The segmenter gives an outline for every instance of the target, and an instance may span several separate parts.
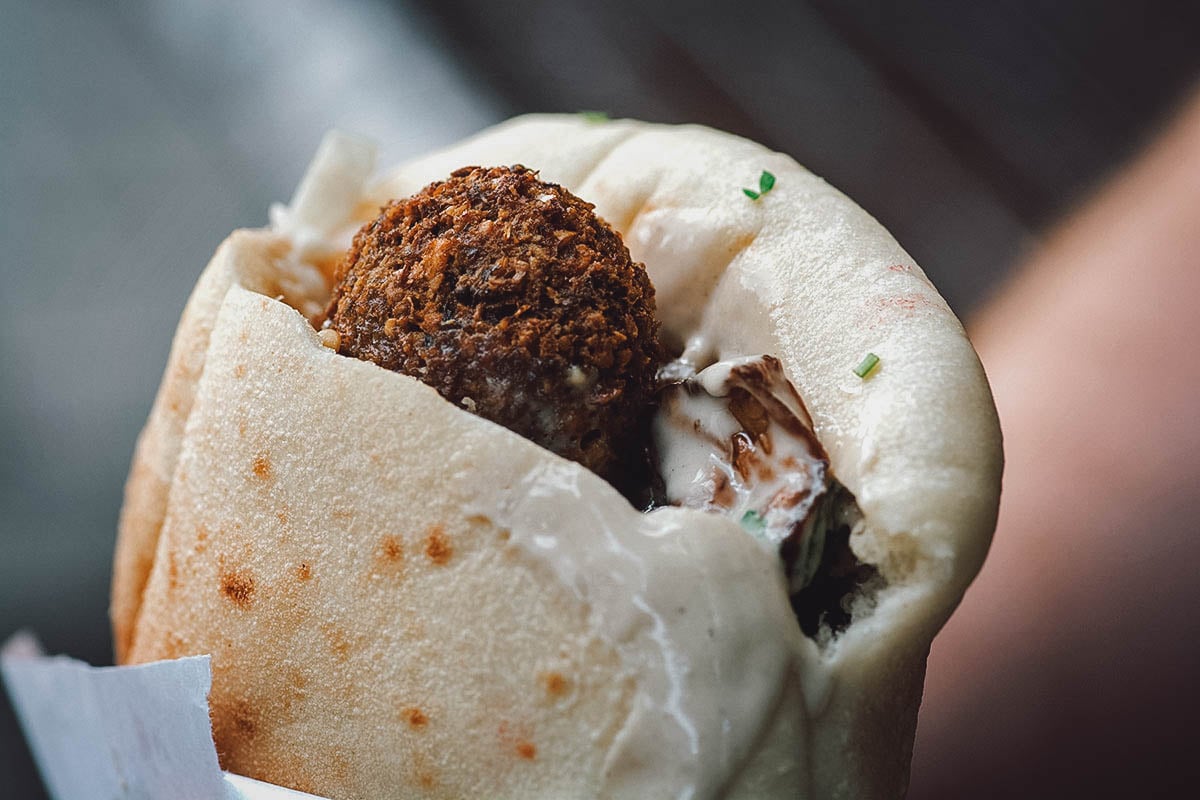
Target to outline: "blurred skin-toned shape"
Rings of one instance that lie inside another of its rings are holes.
[[[912,783],[913,798],[965,797],[1164,796],[1184,790],[1200,711],[1193,680],[1200,663],[1200,327],[1200,100],[1197,95],[1158,141],[1047,239],[1001,294],[969,326],[993,388],[1005,438],[1006,465],[999,523],[988,563],[932,649]]]

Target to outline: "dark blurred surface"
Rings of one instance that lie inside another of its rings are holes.
[[[668,122],[699,122],[738,133],[790,154],[876,215],[927,271],[953,306],[962,309],[980,296],[1021,248],[1029,226],[994,193],[977,169],[957,156],[950,142],[904,95],[893,90],[864,54],[843,37],[814,5],[781,0],[740,3],[561,3],[527,0],[499,3],[451,0],[426,4],[475,70],[514,111],[602,109],[612,114]]]
[[[424,4],[470,66],[513,111],[603,109],[611,114],[670,122],[701,122],[746,136],[792,155],[878,217],[919,262],[960,315],[976,304],[1021,251],[1028,233],[1044,227],[1142,144],[1198,77],[1200,5],[1153,0],[1148,3],[1019,0],[999,5],[933,0],[873,3],[866,0],[761,0],[741,3],[622,0],[594,3],[563,3],[550,0],[427,0]]]
[[[380,140],[384,163],[451,141],[515,112],[601,108],[616,116],[706,123],[749,136],[793,155],[882,219],[962,313],[974,308],[1030,240],[1148,138],[1199,72],[1200,5],[1179,3],[1015,2],[993,6],[935,0],[890,4],[837,0],[714,3],[471,1],[127,2],[111,7],[70,0],[0,1],[0,282],[5,298],[0,355],[0,508],[0,637],[22,626],[36,630],[48,648],[104,664],[112,657],[106,615],[108,574],[121,488],[136,435],[149,409],[176,322],[194,279],[219,241],[234,227],[261,225],[269,202],[288,198],[323,130],[339,125]],[[6,701],[0,701],[0,796],[35,797],[41,792]]]

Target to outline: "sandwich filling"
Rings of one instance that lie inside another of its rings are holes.
[[[769,355],[745,357],[718,362],[697,371],[692,356],[686,352],[659,372],[663,381],[662,402],[654,421],[654,445],[668,503],[727,515],[782,558],[793,606],[804,632],[813,637],[840,632],[851,620],[850,604],[865,585],[879,582],[877,571],[857,560],[848,546],[849,533],[861,518],[851,494],[832,477],[828,456],[814,433],[811,418],[799,394],[785,375],[780,361]]]
[[[850,620],[849,602],[876,573],[856,560],[848,546],[849,533],[859,517],[851,495],[834,478],[803,401],[773,355],[750,356],[701,365],[700,347],[688,347],[676,360],[664,361],[653,289],[644,265],[633,261],[619,234],[595,214],[593,206],[520,165],[494,168],[465,167],[407,199],[393,201],[359,231],[335,273],[331,299],[317,323],[337,351],[422,380],[449,400],[605,477],[639,508],[674,505],[726,515],[783,560],[790,596],[803,629],[811,636],[839,632]],[[839,574],[838,581],[818,580],[824,565]]]

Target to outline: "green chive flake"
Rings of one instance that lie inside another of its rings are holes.
[[[610,117],[606,111],[594,110],[583,110],[577,113],[588,123],[600,123],[609,121]]]
[[[868,352],[867,354],[859,364],[853,371],[860,378],[865,379],[879,366],[880,359],[876,354]]]
[[[752,200],[757,200],[762,196],[769,192],[775,185],[776,179],[774,175],[764,169],[761,174],[759,180],[759,190],[755,191],[751,189],[743,188],[744,194]]]

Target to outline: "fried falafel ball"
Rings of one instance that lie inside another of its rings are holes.
[[[661,357],[653,289],[643,264],[633,262],[619,235],[592,212],[594,207],[557,185],[539,181],[535,172],[518,165],[498,168],[465,167],[405,200],[394,201],[359,231],[338,272],[325,323],[338,333],[338,351],[424,381],[447,399],[588,468],[628,492],[630,476],[644,460],[645,432]]]

